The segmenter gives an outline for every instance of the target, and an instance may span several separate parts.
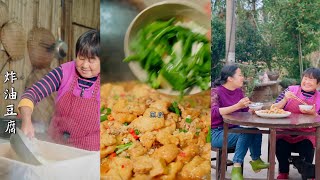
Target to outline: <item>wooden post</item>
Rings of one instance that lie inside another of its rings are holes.
[[[319,167],[320,161],[320,127],[317,127],[316,130],[316,144],[315,161],[316,166],[315,179],[318,179],[316,180],[320,179],[320,165]]]
[[[66,58],[61,62],[64,63],[72,60],[72,55],[74,47],[72,47],[72,25],[72,0],[62,0],[61,3],[62,7],[61,20],[61,34],[63,41],[65,41],[66,42],[68,46],[68,50]]]
[[[267,177],[268,180],[272,180],[274,179],[275,169],[275,156],[276,140],[276,130],[274,129],[270,129],[269,142],[270,146],[269,149],[269,160],[270,164]]]
[[[226,163],[227,159],[227,152],[228,146],[227,148],[228,137],[228,133],[229,127],[228,123],[225,123],[224,121],[223,126],[223,140],[222,153],[220,161],[221,162],[220,169],[221,167],[220,172],[220,179],[223,180],[225,179],[226,168],[227,162]]]

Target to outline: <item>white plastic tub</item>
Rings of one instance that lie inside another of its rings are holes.
[[[15,153],[11,148],[10,143],[4,143],[0,144],[0,179],[3,180],[74,180],[100,180],[100,156],[99,152],[93,152],[56,144],[43,141],[39,141],[39,148],[43,157],[48,163],[39,166],[28,164],[20,161]]]

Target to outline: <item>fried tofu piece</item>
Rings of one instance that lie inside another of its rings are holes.
[[[150,149],[156,138],[154,134],[151,132],[147,132],[143,134],[140,137],[140,141],[143,146],[148,149]]]
[[[204,159],[199,156],[195,156],[191,161],[184,166],[179,174],[179,177],[180,175],[182,179],[205,179],[209,174],[209,179],[210,177],[211,168],[210,161],[207,160],[209,159]]]
[[[100,174],[103,175],[107,173],[110,169],[110,165],[109,167],[110,161],[107,159],[105,158],[101,160],[100,169]]]
[[[198,136],[196,136],[198,141],[197,144],[197,145],[201,147],[206,145],[207,144],[206,139],[207,132],[205,132],[201,131]]]
[[[104,180],[123,180],[119,172],[117,172],[119,171],[115,169],[111,169],[105,174],[101,174],[101,178],[99,179]]]
[[[205,159],[210,159],[211,157],[211,143],[207,143],[203,146],[201,146],[202,148],[200,150],[200,156]]]
[[[155,151],[152,155],[152,157],[160,159],[160,158],[165,160],[167,164],[171,162],[175,159],[176,159],[177,155],[178,155],[179,151],[178,147],[174,144],[167,144],[163,146],[155,150]]]
[[[110,167],[112,167],[112,169],[110,169],[106,175],[106,176],[118,178],[120,174],[121,179],[125,180],[129,180],[132,176],[133,165],[131,160],[126,158],[116,157],[115,157],[111,160],[110,165]]]
[[[109,129],[108,121],[104,121],[100,123],[100,134],[104,134],[102,133],[106,132],[107,129]]]
[[[165,114],[168,114],[169,113],[168,109],[171,104],[170,101],[160,100],[158,100],[156,101],[150,105],[150,108],[154,108],[159,110]]]
[[[162,144],[165,145],[169,144],[173,144],[178,145],[179,143],[179,139],[171,134],[166,130],[161,129],[156,135],[156,140]]]
[[[151,91],[152,93],[152,88],[151,90],[149,86],[145,84],[142,84],[138,86],[134,86],[132,90],[130,91],[130,95],[131,94],[137,98],[138,98],[148,95]]]
[[[171,112],[172,113],[170,113],[167,115],[167,119],[165,120],[173,120],[174,122],[178,122],[179,118],[179,115]]]
[[[153,177],[164,174],[167,174],[168,173],[168,169],[167,169],[165,160],[161,159],[157,159],[153,158],[152,163],[153,168],[152,169],[150,172],[150,176]]]
[[[155,130],[160,129],[163,127],[164,127],[165,123],[164,117],[160,117],[156,116],[157,117],[152,117],[151,118],[150,113],[154,112],[158,112],[159,110],[151,108],[148,108],[145,112],[143,116],[140,116],[140,117],[136,119],[131,122],[130,127],[132,127],[139,130],[141,132],[146,132]]]
[[[115,144],[114,146],[109,146],[106,148],[100,149],[100,157],[101,159],[106,157],[108,155],[114,152],[116,148]]]
[[[130,123],[131,122],[138,117],[137,116],[137,115],[126,113],[116,113],[112,112],[112,116],[114,117],[115,121],[117,121],[121,123],[125,123],[126,122]]]
[[[134,173],[143,174],[148,174],[153,167],[152,164],[152,158],[151,158],[148,156],[138,156],[140,157],[136,157],[132,159],[134,163],[133,165],[133,169]]]
[[[135,174],[135,176],[131,179],[134,180],[151,180],[152,179],[149,175],[143,174]]]
[[[112,111],[116,113],[127,113],[137,115],[142,115],[145,111],[146,108],[145,104],[137,103],[139,102],[133,101],[129,102],[128,100],[124,99],[119,99],[113,107]]]
[[[175,180],[176,178],[177,173],[182,169],[183,165],[183,163],[179,161],[175,162],[170,163],[167,167],[168,167],[168,173],[167,175],[163,175],[159,178],[162,180]]]
[[[178,133],[173,135],[179,139],[179,143],[180,147],[183,147],[181,148],[188,146],[190,144],[196,144],[197,140],[198,139],[193,139],[194,135],[194,133],[190,132],[185,132],[187,133],[181,132]]]
[[[187,118],[188,115],[193,119],[198,117],[200,115],[201,111],[200,109],[194,108],[182,108],[182,115],[181,113],[182,118]]]
[[[134,141],[132,145],[132,147],[131,145],[127,151],[128,154],[129,152],[130,157],[136,157],[144,155],[147,151],[148,150],[144,147],[142,145],[139,141]]]
[[[160,130],[162,131],[166,131],[170,134],[174,134],[173,133],[176,129],[176,123],[171,119],[166,119],[165,122],[165,127]]]
[[[177,157],[177,161],[188,162],[197,155],[199,155],[200,151],[199,146],[195,144],[189,144],[188,146],[182,149],[181,156],[179,156]],[[211,151],[212,150],[208,151],[211,152]]]
[[[104,133],[100,138],[100,144],[103,144],[105,146],[110,146],[116,144],[117,140],[116,142],[116,137],[115,135],[111,135],[107,133]]]
[[[100,87],[100,95],[101,99],[103,99],[113,97],[123,93],[125,93],[124,87],[120,85],[116,85],[108,83],[106,84],[102,84]],[[101,105],[105,104],[104,101],[100,101],[102,102]]]

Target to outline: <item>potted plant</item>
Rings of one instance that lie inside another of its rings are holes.
[[[279,71],[268,71],[267,73],[268,77],[270,80],[271,81],[276,81],[279,77],[280,73],[279,75]]]
[[[291,85],[296,85],[297,83],[297,81],[295,79],[291,78],[283,78],[280,83],[280,84],[283,89],[285,89]]]

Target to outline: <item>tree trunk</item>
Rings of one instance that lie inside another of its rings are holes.
[[[226,23],[226,64],[230,64],[235,63],[235,28],[236,28],[235,24],[236,20],[235,13],[235,5],[234,0],[227,0],[227,4]]]
[[[301,38],[300,31],[298,36],[299,40],[298,48],[299,54],[299,60],[300,74],[301,80],[302,78],[303,71],[303,67],[302,52],[302,47]]]

